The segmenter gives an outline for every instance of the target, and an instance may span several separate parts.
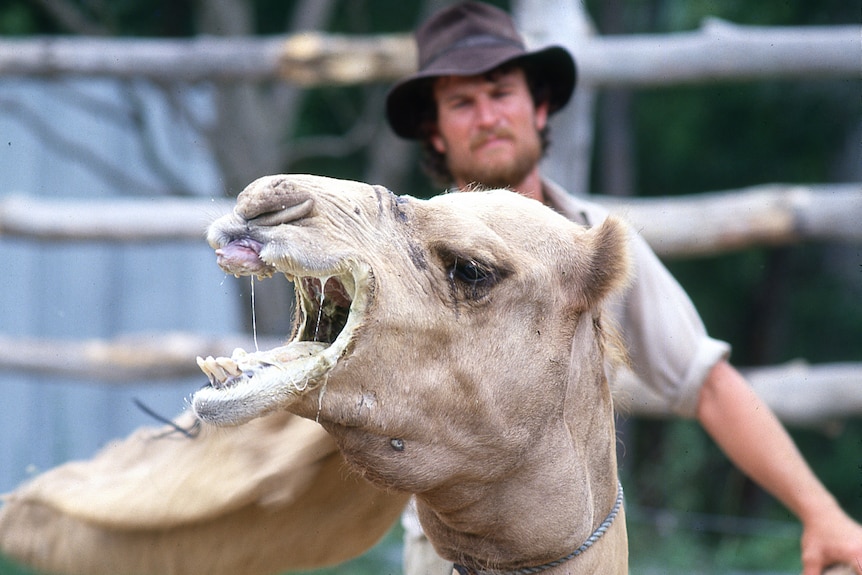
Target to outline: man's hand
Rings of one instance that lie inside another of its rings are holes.
[[[800,519],[803,525],[802,548],[803,575],[822,575],[824,568],[837,564],[848,564],[857,575],[862,575],[862,526],[849,517],[813,473],[773,412],[754,392],[741,375],[725,361],[720,361],[711,371],[701,390],[697,415],[702,425],[739,469],[772,494]]]
[[[802,548],[803,575],[821,575],[826,567],[837,564],[846,564],[853,569],[846,572],[862,575],[862,525],[857,523],[836,507],[833,512],[819,514],[805,523],[801,542]],[[845,573],[839,570],[835,575]]]

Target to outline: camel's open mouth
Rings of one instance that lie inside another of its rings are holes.
[[[294,269],[280,269],[293,282],[297,297],[298,327],[293,339],[285,346],[254,352],[236,349],[230,358],[198,358],[198,364],[211,383],[194,394],[192,402],[193,411],[204,421],[218,425],[237,425],[289,405],[303,394],[324,384],[328,374],[347,350],[368,304],[370,272],[367,266],[354,262],[343,262],[341,268],[325,274],[316,271],[311,275],[296,262],[291,265],[279,261],[279,269],[288,265]],[[226,271],[240,275],[269,275],[261,272],[261,266],[249,265],[247,247],[243,246],[242,261],[233,266],[229,257],[219,254],[219,263]]]

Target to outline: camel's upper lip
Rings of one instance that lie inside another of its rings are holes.
[[[304,275],[301,262],[279,262],[279,267],[290,265],[290,270],[281,269],[294,284],[297,297],[297,325],[293,338],[284,346],[257,352],[235,351],[230,358],[199,358],[198,362],[211,384],[197,391],[192,400],[193,410],[202,420],[219,425],[236,425],[286,406],[303,394],[318,387],[347,352],[368,307],[371,291],[369,285],[372,276],[369,265],[354,261],[342,263],[327,274],[315,270],[314,275]],[[242,275],[258,275],[259,266],[246,263],[226,271],[237,271]]]

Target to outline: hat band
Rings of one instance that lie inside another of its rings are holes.
[[[444,50],[440,51],[424,63],[421,69],[426,70],[431,64],[440,59],[448,53],[466,48],[471,48],[489,46],[513,46],[525,50],[523,43],[507,38],[491,35],[476,35],[464,38],[453,44]]]

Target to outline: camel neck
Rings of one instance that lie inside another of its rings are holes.
[[[557,560],[533,567],[528,567],[506,572],[501,572],[497,570],[487,572],[483,570],[469,568],[455,563],[454,567],[459,575],[530,575],[542,573],[559,566],[587,552],[611,527],[619,514],[622,507],[624,496],[622,484],[618,482],[617,497],[611,510],[605,518],[583,543],[571,553]]]

